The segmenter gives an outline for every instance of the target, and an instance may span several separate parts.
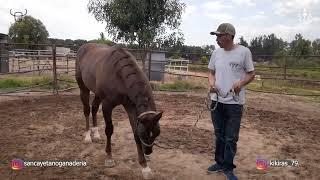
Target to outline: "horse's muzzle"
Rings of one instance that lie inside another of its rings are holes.
[[[144,153],[144,154],[149,155],[153,152],[153,148],[152,147],[148,147],[143,145]]]

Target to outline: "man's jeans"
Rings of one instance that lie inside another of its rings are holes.
[[[233,104],[226,104],[218,103],[218,104],[215,110],[211,112],[211,115],[214,128],[214,131],[216,138],[215,161],[222,166],[223,170],[227,171],[232,170],[236,167],[233,163],[237,148],[237,143],[239,136],[240,125],[243,109],[243,105]],[[212,100],[211,108],[213,108],[216,102]]]

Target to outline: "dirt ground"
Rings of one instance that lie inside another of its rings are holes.
[[[131,179],[142,179],[141,169],[137,159],[137,154],[135,145],[127,116],[122,107],[117,107],[113,112],[113,120],[115,129],[112,139],[113,156],[117,165],[113,168],[104,167],[105,155],[105,140],[89,144],[83,144],[85,123],[80,99],[76,92],[55,97],[51,96],[24,96],[5,98],[0,96],[0,161],[0,179]],[[320,179],[320,155],[320,132],[320,105],[297,97],[266,94],[249,92],[242,121],[237,155],[235,161],[237,167],[235,171],[240,179]],[[154,96],[158,109],[164,111],[163,117],[160,122],[161,132],[159,139],[159,145],[166,147],[176,147],[172,149],[165,149],[154,147],[154,151],[148,164],[153,171],[155,179],[176,179],[187,180],[226,179],[222,174],[207,174],[206,169],[213,161],[213,129],[208,110],[205,111],[199,120],[196,127],[193,126],[200,112],[204,107],[205,94],[156,92]],[[12,170],[9,163],[15,158],[30,160],[85,160],[89,165],[85,167],[26,167],[20,170]],[[294,159],[299,161],[299,167],[271,167],[266,170],[257,170],[256,165],[256,158],[285,160]],[[98,118],[100,133],[104,140],[104,124],[101,111],[99,109]]]

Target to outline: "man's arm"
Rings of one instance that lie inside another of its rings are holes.
[[[209,70],[208,78],[209,84],[209,91],[211,92],[215,92],[215,71],[210,69]]]
[[[249,71],[251,72],[246,72],[245,78],[237,82],[233,85],[233,88],[236,93],[239,93],[242,87],[248,84],[252,81],[253,81],[253,80],[255,76],[255,72],[253,71]]]
[[[253,80],[255,76],[255,72],[253,71],[249,72],[247,72],[244,79],[241,81],[243,83],[240,85],[244,86],[248,84],[253,81]]]

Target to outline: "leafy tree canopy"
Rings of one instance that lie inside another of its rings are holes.
[[[36,19],[31,16],[26,16],[21,19],[22,20],[17,21],[13,24],[10,26],[8,36],[14,41],[12,42],[21,43],[29,43],[36,44],[47,43],[47,39],[49,35],[49,34],[46,28],[42,22],[38,19]]]
[[[178,29],[181,22],[181,15],[186,5],[178,0],[159,0],[155,1],[147,0],[89,0],[88,6],[89,12],[93,14],[98,21],[105,22],[107,23],[106,31],[112,36],[114,40],[123,40],[132,44],[136,42],[140,48],[149,48],[154,43],[156,38],[164,34],[165,34],[167,28],[174,30]]]

